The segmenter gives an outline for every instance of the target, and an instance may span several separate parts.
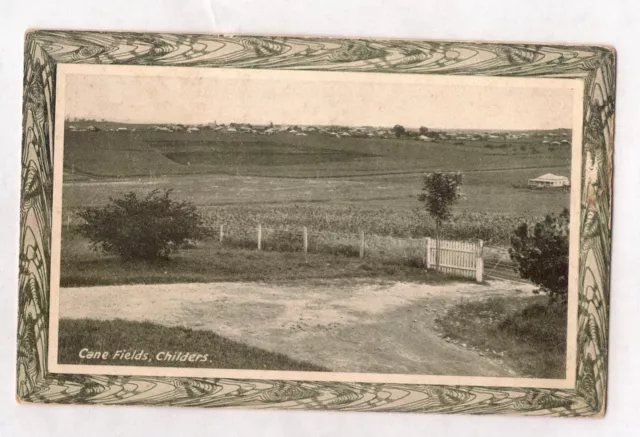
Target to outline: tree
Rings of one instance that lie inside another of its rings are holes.
[[[526,223],[522,223],[515,229],[511,239],[510,257],[517,265],[518,272],[522,278],[529,280],[540,286],[542,291],[548,293],[552,302],[557,301],[566,302],[568,287],[569,241],[569,211],[565,208],[562,213],[558,215],[549,214],[545,218],[531,226]]]
[[[436,268],[439,268],[439,258],[440,236],[441,228],[442,224],[451,218],[451,208],[456,201],[462,197],[460,190],[464,176],[460,172],[450,173],[439,172],[429,173],[424,176],[424,184],[422,189],[423,193],[420,194],[419,201],[425,203],[425,207],[436,224]]]
[[[404,127],[400,125],[396,125],[393,127],[393,131],[396,137],[396,138],[400,138],[401,136],[405,134],[406,131]]]
[[[424,126],[420,126],[419,131],[420,135],[427,135],[429,133],[429,129],[428,128]]]
[[[85,208],[79,215],[85,222],[79,227],[79,233],[89,239],[93,250],[116,254],[126,260],[139,260],[156,261],[167,258],[172,253],[183,247],[189,242],[205,236],[207,231],[203,224],[203,220],[193,204],[186,201],[177,202],[170,198],[171,190],[153,190],[141,199],[132,191],[117,199],[111,198],[106,206]]]

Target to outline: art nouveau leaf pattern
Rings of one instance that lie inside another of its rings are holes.
[[[20,252],[17,396],[25,402],[161,405],[187,406],[395,411],[572,416],[600,415],[605,409],[611,230],[611,189],[615,91],[615,55],[611,49],[600,47],[456,42],[204,35],[94,32],[38,31],[27,34],[25,43]],[[578,78],[585,81],[582,185],[577,386],[571,390],[322,382],[303,382],[128,376],[62,375],[48,373],[47,364],[52,188],[53,125],[55,97],[55,65],[65,63],[284,69],[493,76]]]

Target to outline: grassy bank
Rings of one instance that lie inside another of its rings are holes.
[[[80,320],[61,319],[59,326],[59,362],[65,364],[128,365],[163,367],[182,367],[279,370],[296,371],[328,371],[328,369],[308,363],[296,361],[282,354],[267,351],[230,340],[209,331],[196,331],[189,329],[164,326],[146,322],[134,322],[119,320],[101,321],[84,319]],[[85,348],[89,350],[108,354],[106,359],[84,359],[79,357],[80,351]],[[166,360],[167,356],[179,352],[183,354],[199,355],[196,361],[182,361]],[[120,359],[115,355],[118,350],[131,352],[132,356],[147,354],[148,358],[135,360]]]
[[[463,303],[455,306],[442,317],[436,320],[446,339],[476,350],[490,357],[502,357],[508,365],[529,377],[548,378],[565,378],[566,348],[567,310],[559,305],[549,306],[547,296],[536,297],[498,297],[480,301]]]
[[[61,262],[61,287],[134,284],[203,282],[246,281],[255,281],[279,283],[301,280],[307,281],[333,279],[370,279],[430,283],[438,283],[455,280],[410,264],[401,259],[394,261],[368,257],[362,258],[324,253],[310,253],[305,255],[299,252],[260,251],[227,247],[211,242],[175,254],[169,261],[156,263],[123,261],[117,257],[93,252],[88,249],[87,241],[78,237],[64,242]]]

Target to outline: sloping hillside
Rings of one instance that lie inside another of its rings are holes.
[[[171,160],[164,155],[148,145],[142,137],[148,134],[144,132],[110,132],[100,131],[96,132],[86,131],[75,132],[66,130],[64,143],[65,151],[64,166],[68,173],[104,177],[148,176],[152,174],[171,174],[184,172],[181,165]]]

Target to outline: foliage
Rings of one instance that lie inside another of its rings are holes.
[[[429,133],[429,129],[428,128],[424,126],[420,126],[419,131],[420,135],[427,135]]]
[[[521,223],[515,230],[511,238],[511,246],[509,253],[512,260],[517,264],[519,273],[522,278],[527,279],[541,286],[543,291],[549,293],[552,302],[558,299],[566,303],[568,283],[569,243],[569,212],[566,208],[560,215],[548,215],[543,219],[534,224]]]
[[[436,252],[435,261],[436,269],[440,268],[440,252],[439,248],[440,240],[440,230],[443,223],[451,218],[451,208],[456,200],[462,197],[459,189],[462,182],[463,175],[460,172],[452,173],[435,172],[426,174],[424,178],[423,193],[419,195],[419,201],[424,202],[427,210],[436,223]]]
[[[141,199],[135,192],[130,192],[118,199],[110,198],[109,204],[103,207],[91,207],[85,209],[78,214],[85,221],[78,228],[80,234],[89,239],[94,250],[100,250],[110,253],[114,253],[127,260],[134,259],[152,261],[165,258],[192,240],[203,237],[206,233],[202,218],[192,203],[185,201],[175,201],[170,198],[171,190],[167,189],[163,192],[154,189]]]
[[[451,218],[451,208],[457,199],[462,197],[460,190],[463,178],[462,173],[458,172],[453,173],[433,172],[425,175],[424,180],[423,192],[419,197],[419,201],[424,202],[427,210],[436,223],[436,227],[440,227],[443,223]]]
[[[457,344],[462,344],[489,357],[502,359],[508,364],[528,377],[551,378],[565,378],[567,309],[559,305],[547,305],[548,297],[540,296],[515,295],[495,297],[477,301],[467,301],[453,307],[436,320],[446,339]]]
[[[393,131],[396,137],[399,138],[406,133],[406,129],[401,125],[396,125],[393,127]]]

